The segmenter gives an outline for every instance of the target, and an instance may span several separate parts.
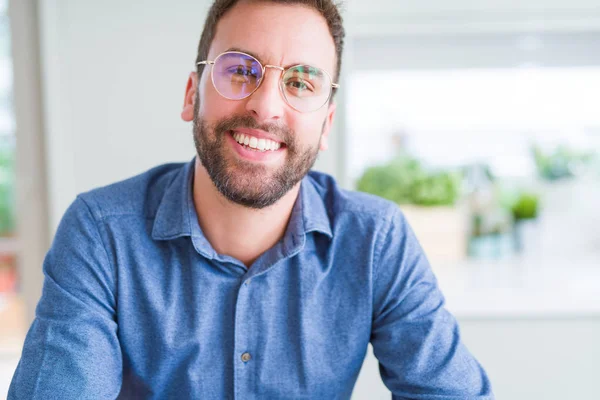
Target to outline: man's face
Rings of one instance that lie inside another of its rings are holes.
[[[280,70],[267,67],[262,84],[250,97],[242,100],[227,100],[216,91],[211,81],[211,67],[205,67],[198,83],[192,77],[186,95],[186,105],[181,116],[188,121],[190,117],[190,99],[193,99],[194,140],[200,160],[219,191],[231,201],[253,208],[262,208],[272,205],[299,182],[313,165],[319,150],[327,149],[327,140],[336,106],[327,104],[315,112],[300,113],[287,104],[279,88]],[[208,59],[213,60],[220,54],[231,49],[239,49],[257,57],[262,64],[276,65],[286,68],[300,63],[321,68],[333,76],[335,65],[335,47],[325,19],[315,10],[303,6],[242,1],[231,9],[219,22],[216,34],[210,49]],[[245,138],[270,139],[280,148],[262,151],[237,143]]]

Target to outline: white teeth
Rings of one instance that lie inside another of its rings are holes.
[[[260,150],[264,151],[266,146],[266,144],[265,139],[261,139],[263,138],[259,139],[257,145],[257,149]]]
[[[281,144],[268,139],[261,138],[260,139],[236,132],[232,135],[236,141],[241,144],[260,151],[273,151],[278,150],[281,146]]]
[[[250,141],[248,146],[252,148],[257,148],[258,140],[257,138],[253,137],[251,137]]]

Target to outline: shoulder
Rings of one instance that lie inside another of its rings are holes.
[[[318,172],[311,172],[309,177],[322,198],[329,216],[333,234],[337,239],[338,249],[359,259],[361,254],[369,254],[372,263],[383,264],[389,262],[389,268],[393,268],[398,262],[411,257],[419,257],[422,252],[415,235],[399,205],[388,200],[366,193],[341,189],[332,177]]]
[[[171,163],[157,166],[143,173],[121,181],[80,194],[77,198],[88,207],[96,219],[102,219],[109,216],[118,216],[133,215],[148,218],[153,218],[164,195],[175,180],[185,175],[186,163]]]
[[[333,233],[344,236],[349,235],[355,238],[360,237],[367,242],[387,237],[392,231],[401,237],[406,237],[410,230],[409,225],[399,205],[383,198],[366,193],[343,189],[336,182],[334,178],[321,172],[311,171],[307,177],[318,193],[325,207]]]

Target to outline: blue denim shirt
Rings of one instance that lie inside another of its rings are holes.
[[[444,309],[444,300],[421,247],[396,204],[372,196],[339,189],[331,177],[312,171],[304,178],[285,236],[248,268],[230,256],[217,254],[201,231],[193,205],[192,188],[194,161],[160,166],[132,179],[79,195],[64,216],[44,263],[45,285],[9,391],[9,400],[24,399],[349,399],[370,341],[373,346],[383,380],[396,399],[492,399],[490,383],[482,368],[461,342],[456,320]]]

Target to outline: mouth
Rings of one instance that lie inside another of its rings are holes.
[[[237,153],[243,158],[255,161],[267,161],[273,159],[278,158],[283,154],[287,147],[284,143],[278,142],[265,138],[261,138],[237,131],[229,131],[227,136],[228,136]]]
[[[284,148],[286,144],[265,138],[261,138],[240,132],[236,131],[229,131],[229,133],[236,142],[245,149],[249,151],[272,152],[279,151],[283,146]]]

